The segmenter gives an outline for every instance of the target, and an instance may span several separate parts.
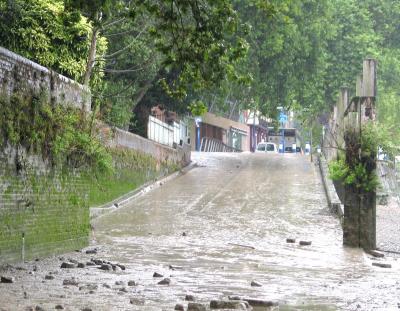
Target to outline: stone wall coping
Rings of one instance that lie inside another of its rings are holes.
[[[33,68],[34,69],[45,73],[49,75],[57,75],[58,79],[60,79],[62,82],[76,85],[81,88],[81,89],[89,92],[91,90],[86,86],[81,84],[71,79],[41,65],[26,58],[11,51],[0,46],[0,56],[3,55],[7,57],[15,60],[18,62]]]

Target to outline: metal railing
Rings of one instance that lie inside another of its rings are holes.
[[[204,137],[201,140],[200,151],[203,152],[242,152],[242,150],[236,148],[231,146],[226,145],[226,144],[219,140],[214,138]]]

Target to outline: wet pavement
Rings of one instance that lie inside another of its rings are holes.
[[[16,278],[13,284],[0,284],[0,310],[22,310],[26,307],[40,305],[46,310],[53,310],[58,303],[68,310],[81,310],[87,307],[93,310],[173,310],[176,303],[186,304],[185,295],[190,294],[199,302],[207,304],[213,299],[225,299],[229,296],[249,297],[280,303],[274,310],[399,310],[400,296],[400,267],[396,258],[374,258],[357,249],[343,248],[342,243],[342,230],[338,219],[329,213],[317,168],[305,156],[290,154],[196,154],[192,156],[199,166],[185,174],[138,198],[130,205],[98,218],[94,223],[93,247],[100,248],[97,254],[72,253],[65,256],[21,265],[24,270],[9,269],[1,274],[12,272]],[[104,271],[95,266],[70,269],[59,269],[61,262],[70,259],[85,262],[93,258],[123,264],[126,270]],[[380,268],[371,265],[379,261],[392,264],[392,268]],[[63,280],[73,278],[78,282],[77,286],[63,285]],[[156,284],[166,276],[172,281],[168,286]],[[311,245],[299,246],[300,240],[312,241]],[[44,279],[52,271],[54,280]],[[296,239],[296,243],[286,243],[287,238]],[[164,276],[153,278],[154,271]],[[128,281],[135,281],[136,286],[128,286]],[[251,286],[252,281],[259,283],[260,287]],[[98,285],[91,288],[86,285]]]
[[[376,213],[377,217],[376,221],[377,231],[377,245],[378,249],[385,251],[389,253],[393,256],[400,258],[400,205],[396,197],[390,196],[387,205],[378,205],[376,209]]]

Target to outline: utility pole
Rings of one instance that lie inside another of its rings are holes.
[[[311,126],[310,133],[310,159],[312,163],[313,161],[313,137],[312,128]]]

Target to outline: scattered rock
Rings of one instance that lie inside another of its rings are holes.
[[[391,264],[377,262],[373,262],[372,265],[375,266],[382,268],[390,268],[392,267]]]
[[[238,296],[228,296],[228,299],[231,300],[243,300]]]
[[[53,275],[49,275],[49,274],[45,276],[45,279],[48,280],[53,280],[54,278],[54,276]]]
[[[116,208],[120,207],[119,206],[119,204],[117,203],[115,203],[112,205]]]
[[[102,265],[104,262],[102,260],[96,259],[91,259],[92,262],[96,264],[94,265]]]
[[[54,294],[49,294],[49,297],[61,299],[64,299],[68,297],[64,294],[60,295]]]
[[[195,301],[195,299],[193,295],[191,295],[187,294],[185,297],[185,301]]]
[[[74,279],[76,278],[72,278],[70,279],[64,279],[63,281],[63,285],[66,286],[78,286],[78,282]]]
[[[262,285],[262,284],[258,282],[253,280],[251,283],[251,286],[254,287],[261,287]]]
[[[131,280],[129,281],[128,282],[128,286],[137,286],[137,283],[135,281]]]
[[[98,285],[94,284],[89,284],[87,285],[86,285],[79,287],[79,290],[83,290],[94,291],[98,289]]]
[[[101,285],[104,287],[109,289],[112,287],[106,283],[105,283]]]
[[[188,233],[184,232],[183,231],[182,236],[187,236],[187,234]]]
[[[106,271],[110,271],[112,270],[112,266],[108,264],[102,264],[99,269]]]
[[[212,300],[210,303],[210,308],[213,309],[226,309],[243,310],[247,310],[247,307],[245,302],[238,300],[240,301],[234,300],[225,301],[221,300]]]
[[[26,268],[18,266],[19,267],[14,268],[17,270],[24,271],[28,270]]]
[[[159,282],[158,281],[158,285],[170,285],[171,281],[169,278],[165,278]]]
[[[0,278],[0,283],[14,283],[15,281],[14,277],[2,276]]]
[[[93,249],[86,250],[86,254],[97,254],[97,248]]]
[[[29,297],[27,293],[27,292],[24,291],[24,299],[28,299]]]
[[[179,311],[184,311],[184,306],[181,304],[176,304],[174,310]]]
[[[81,309],[81,311],[92,311],[92,309],[88,307],[84,307],[86,308]]]
[[[40,307],[42,306],[37,305],[35,308],[35,311],[45,311],[44,308]]]
[[[155,278],[159,278],[163,277],[163,275],[159,273],[155,272],[153,274],[154,279]]]
[[[143,305],[145,304],[145,300],[143,299],[135,298],[131,298],[130,300],[130,304],[137,305]]]
[[[367,251],[367,253],[375,257],[380,258],[384,257],[385,256],[384,253],[380,252],[376,250],[371,250]]]
[[[69,262],[63,262],[60,267],[61,268],[68,268],[68,269],[72,268],[76,268],[76,264]]]
[[[192,302],[188,304],[188,306],[187,311],[206,311],[207,309],[205,305],[198,303],[194,303]]]
[[[83,263],[78,263],[77,267],[80,268],[85,268],[85,264]]]
[[[93,266],[97,265],[93,262],[90,261],[86,262],[86,266]]]
[[[287,238],[286,241],[288,243],[296,243],[296,239],[294,238]]]
[[[183,267],[179,266],[177,266],[169,265],[169,269],[172,270],[183,270]]]
[[[24,311],[34,311],[34,308],[30,306],[29,306],[25,308]]]
[[[265,300],[253,299],[249,298],[245,298],[244,301],[248,302],[249,305],[253,307],[269,307],[278,306],[278,303],[276,302]]]
[[[56,305],[55,308],[57,310],[62,310],[65,308],[61,305]]]
[[[33,267],[33,271],[36,271],[34,272],[38,271],[38,268],[35,264]]]
[[[49,294],[49,298],[50,297],[61,299],[65,299],[68,297],[64,294],[60,295],[54,294]]]
[[[70,258],[68,258],[68,261],[75,264],[78,264],[78,261],[74,259]]]
[[[112,264],[111,263],[112,269],[112,270],[117,272],[122,270],[118,265]]]
[[[120,268],[122,270],[126,270],[126,267],[124,265],[120,264],[116,264],[116,266]]]
[[[119,290],[119,291],[124,293],[128,293],[128,290],[124,287]]]
[[[312,241],[301,241],[300,240],[299,245],[304,246],[308,246],[312,244]]]
[[[122,281],[115,281],[115,285],[120,286],[120,285],[124,285],[124,282]]]

